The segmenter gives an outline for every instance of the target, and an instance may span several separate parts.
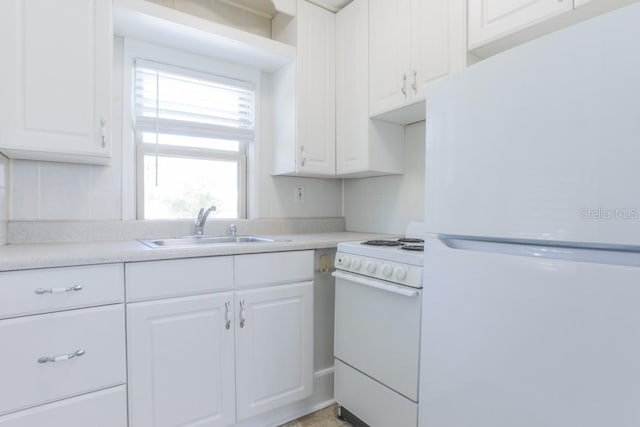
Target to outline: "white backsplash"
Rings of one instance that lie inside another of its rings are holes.
[[[404,234],[407,224],[411,221],[424,221],[424,210],[425,122],[420,122],[406,127],[405,166],[405,172],[403,175],[344,180],[343,213],[346,220],[347,231],[375,232],[398,234]]]
[[[100,221],[11,221],[8,225],[7,242],[13,244],[109,241],[143,239],[166,238],[190,235],[194,234],[194,221],[190,220]],[[325,218],[285,218],[253,220],[226,220],[214,219],[207,221],[204,231],[205,235],[226,235],[229,231],[228,226],[232,224],[236,225],[238,235],[266,235],[332,233],[345,232],[345,222],[343,217]]]
[[[119,169],[117,165],[106,167],[73,164],[12,160],[11,196],[12,200],[10,216],[11,220],[50,220],[119,219],[121,215],[121,193]]]

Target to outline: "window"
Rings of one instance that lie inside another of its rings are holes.
[[[254,140],[255,90],[253,83],[140,59],[135,60],[135,136],[137,151],[137,209],[139,218],[156,219],[193,218],[199,208],[215,205],[218,210],[211,215],[220,218],[239,218],[245,216],[246,194],[246,145]]]

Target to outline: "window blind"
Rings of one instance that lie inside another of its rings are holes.
[[[245,141],[254,140],[255,90],[252,83],[199,72],[145,60],[137,59],[135,65],[135,124],[136,132],[152,132],[158,134],[169,134]]]

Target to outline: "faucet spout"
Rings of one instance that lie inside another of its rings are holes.
[[[209,215],[212,211],[216,211],[216,206],[214,205],[205,210],[206,209],[202,208],[198,211],[197,217],[195,221],[195,236],[202,236],[205,224],[207,219]]]

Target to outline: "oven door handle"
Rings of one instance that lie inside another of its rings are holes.
[[[385,283],[377,280],[364,277],[339,271],[334,271],[332,274],[335,278],[349,281],[366,286],[372,287],[378,289],[388,292],[408,297],[414,297],[418,296],[419,292],[418,290],[401,288],[401,287]]]

